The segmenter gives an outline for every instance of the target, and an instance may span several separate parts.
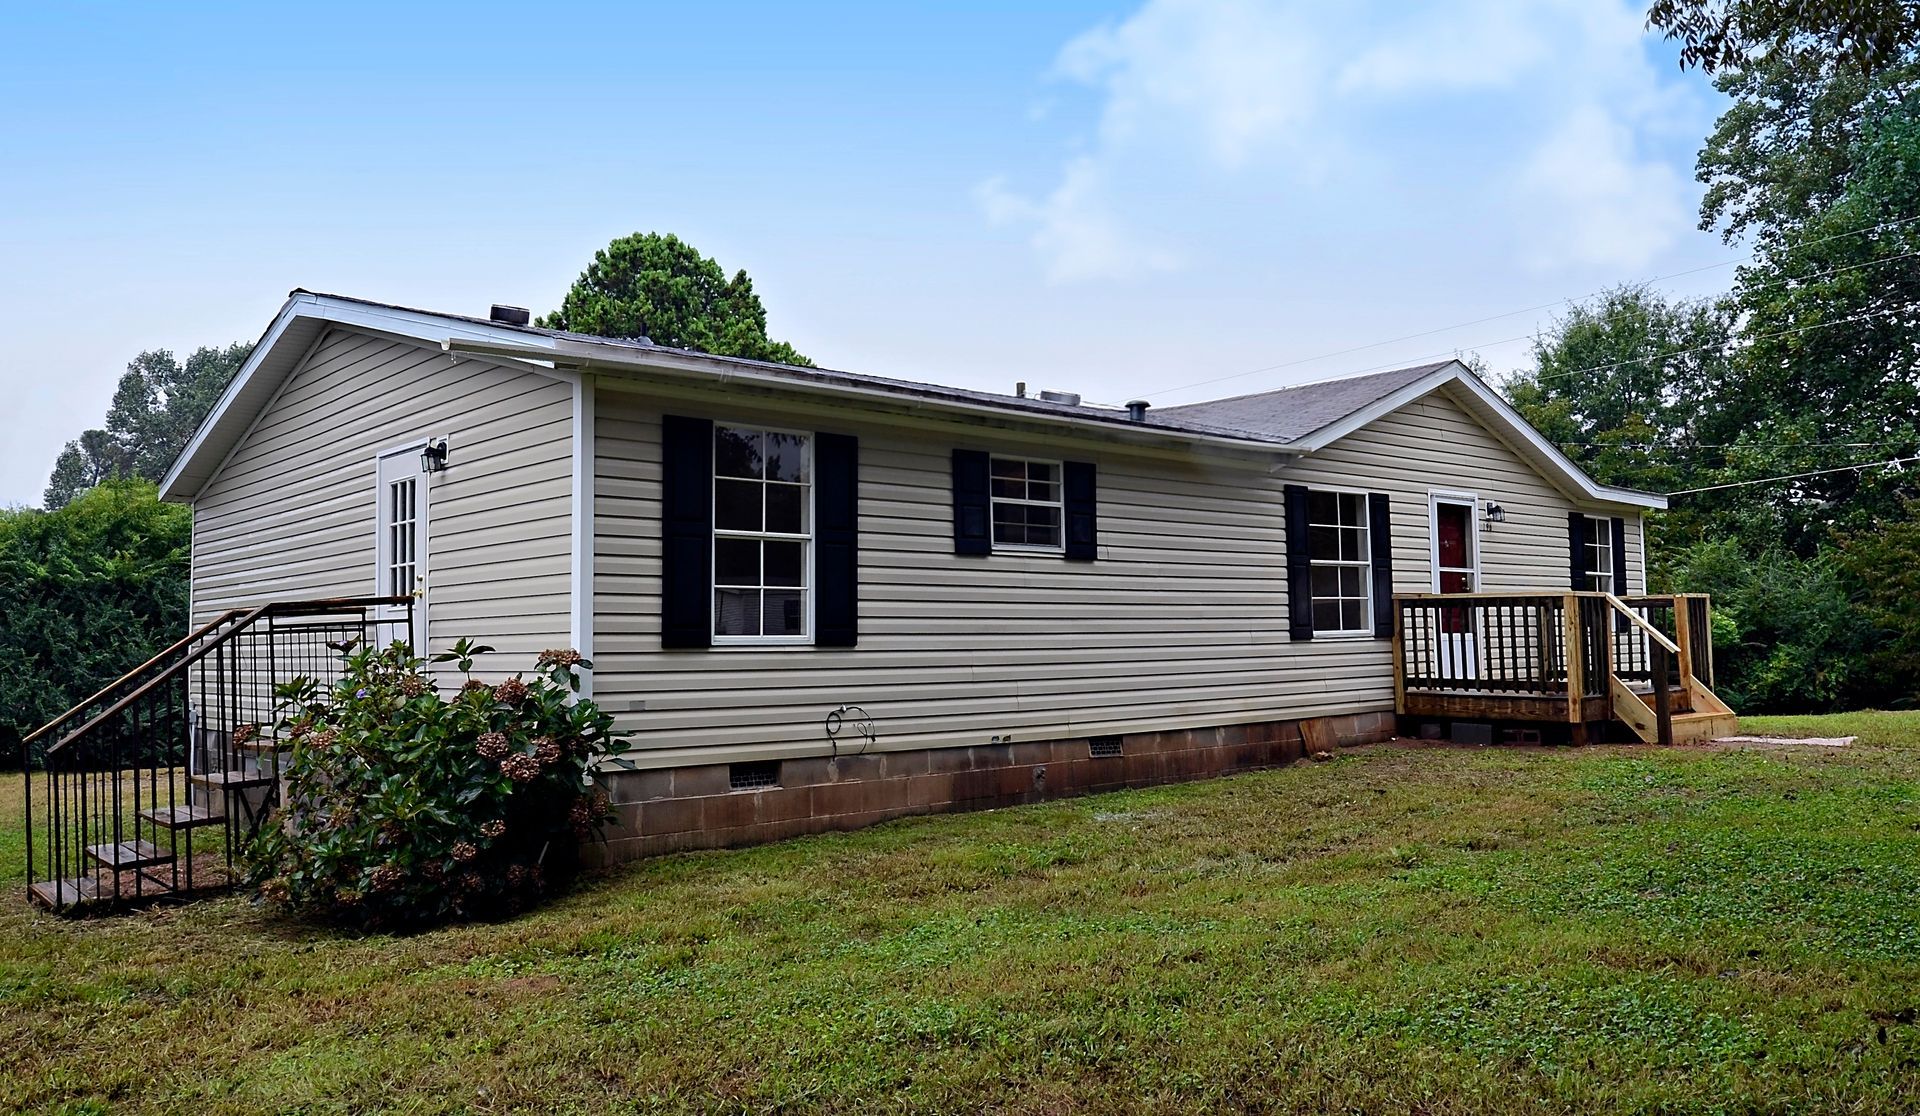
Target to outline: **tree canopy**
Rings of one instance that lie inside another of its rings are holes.
[[[1920,42],[1920,23],[1912,0],[1654,0],[1647,17],[1650,26],[1681,45],[1680,59],[1682,67],[1697,67],[1709,73],[1724,69],[1768,64],[1796,54],[1869,74]]]
[[[771,340],[767,332],[767,314],[744,269],[728,278],[717,262],[672,234],[638,233],[617,239],[600,251],[568,291],[559,308],[536,323],[544,327],[617,338],[646,337],[655,343],[715,354],[805,366],[813,363],[785,342]]]
[[[221,394],[251,353],[251,343],[237,343],[223,348],[199,347],[182,363],[168,350],[140,352],[122,375],[102,428],[89,429],[67,444],[57,459],[43,500],[49,509],[61,508],[81,492],[115,477],[137,477],[157,484],[165,475]]]
[[[15,751],[22,737],[185,633],[191,514],[188,508],[159,502],[153,483],[139,478],[108,478],[55,510],[0,510],[0,638],[0,757]]]

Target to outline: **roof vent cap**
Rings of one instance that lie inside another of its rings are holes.
[[[1041,390],[1038,397],[1043,401],[1070,406],[1081,406],[1082,399],[1081,394],[1054,390]]]
[[[1138,423],[1145,421],[1149,405],[1148,401],[1136,399],[1128,402],[1126,408],[1130,421]]]
[[[489,321],[513,326],[524,327],[529,325],[531,318],[530,311],[526,308],[501,304],[492,304],[489,316]]]

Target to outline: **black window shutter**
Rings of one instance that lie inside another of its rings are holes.
[[[815,571],[817,586],[815,644],[822,647],[854,647],[857,641],[858,489],[858,439],[847,435],[816,434],[815,469],[817,525]]]
[[[1064,557],[1070,560],[1091,561],[1097,559],[1097,514],[1096,469],[1092,463],[1064,462],[1063,467],[1064,541]]]
[[[1569,528],[1570,584],[1574,591],[1583,591],[1587,589],[1587,577],[1589,572],[1587,548],[1588,544],[1588,527],[1585,515],[1578,512],[1568,514]]]
[[[1368,497],[1369,515],[1369,532],[1374,622],[1375,638],[1391,638],[1394,632],[1391,503],[1388,494],[1372,493]]]
[[[983,555],[991,552],[990,509],[990,456],[982,451],[955,449],[952,453],[952,490],[954,525],[954,553],[966,555]]]
[[[1312,610],[1308,499],[1308,488],[1298,485],[1286,485],[1284,489],[1285,502],[1289,616],[1289,633],[1292,640],[1311,640],[1314,632]]]
[[[713,424],[709,420],[666,415],[662,425],[663,464],[661,646],[668,649],[704,648],[712,645],[712,500]]]
[[[1611,536],[1613,568],[1614,572],[1613,590],[1615,594],[1623,596],[1629,592],[1629,584],[1627,576],[1626,555],[1624,532],[1624,519],[1615,516],[1611,521]]]

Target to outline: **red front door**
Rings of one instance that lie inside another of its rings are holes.
[[[1469,593],[1477,591],[1477,557],[1474,552],[1473,504],[1441,500],[1435,502],[1436,588],[1439,593]],[[1468,631],[1470,610],[1450,608],[1443,612],[1443,630],[1452,633]]]

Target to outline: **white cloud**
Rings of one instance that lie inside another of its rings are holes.
[[[1098,97],[1097,123],[1061,163],[1054,186],[1023,194],[999,177],[979,186],[976,199],[991,222],[1033,226],[1032,244],[1049,279],[1058,283],[1134,278],[1195,259],[1189,240],[1233,204],[1258,200],[1254,219],[1285,230],[1296,199],[1310,191],[1358,189],[1371,177],[1454,179],[1505,207],[1521,262],[1540,267],[1633,267],[1650,259],[1689,230],[1690,181],[1651,140],[1699,126],[1692,94],[1651,64],[1638,0],[1462,0],[1424,5],[1314,4],[1298,0],[1148,0],[1127,18],[1083,32],[1063,45],[1050,74]]]
[[[1576,106],[1554,133],[1529,157],[1518,180],[1517,200],[1533,210],[1538,236],[1525,253],[1525,262],[1536,269],[1547,270],[1566,259],[1625,269],[1644,268],[1690,221],[1685,182],[1672,166],[1637,157],[1631,129],[1623,120],[1599,105]]]
[[[1179,266],[1175,255],[1124,229],[1107,204],[1103,169],[1096,161],[1084,157],[1069,161],[1059,185],[1044,199],[1034,201],[1009,191],[1002,178],[989,179],[977,188],[976,197],[990,221],[996,224],[1034,224],[1032,244],[1044,262],[1049,282],[1066,283],[1097,279],[1126,279]]]

